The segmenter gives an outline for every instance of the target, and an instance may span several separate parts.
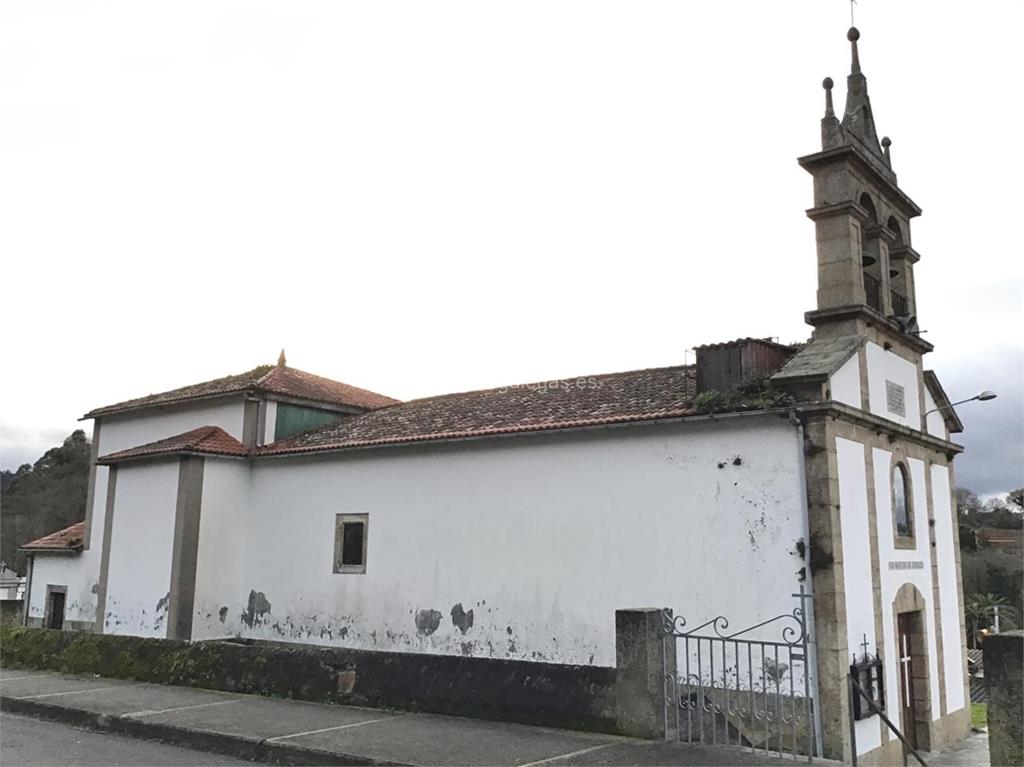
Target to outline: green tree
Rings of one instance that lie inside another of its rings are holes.
[[[4,471],[0,488],[0,559],[21,574],[25,573],[25,557],[17,550],[21,545],[44,535],[54,532],[84,519],[87,488],[90,465],[90,443],[83,430],[76,430],[64,440],[63,444],[48,450],[32,465],[24,464],[15,472]]]

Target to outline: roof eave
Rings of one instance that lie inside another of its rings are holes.
[[[392,441],[370,441],[354,444],[330,446],[313,446],[291,450],[263,451],[251,454],[254,459],[320,455],[351,451],[396,447],[409,447],[427,444],[452,443],[478,440],[602,430],[621,427],[642,426],[676,422],[694,423],[708,421],[724,420],[729,418],[788,414],[794,407],[788,406],[779,408],[725,412],[708,414],[698,414],[692,411],[688,414],[633,419],[581,425],[533,429],[520,429],[474,434],[470,433],[433,438],[422,438],[396,439]]]
[[[157,403],[141,403],[124,407],[110,406],[98,408],[88,412],[77,420],[82,421],[112,415],[152,409],[159,409],[197,402],[236,396],[249,393],[254,387],[247,386],[236,389],[212,394],[200,395],[175,399]]]
[[[965,430],[963,423],[954,409],[950,400],[934,371],[930,370],[924,370],[924,382],[936,403],[950,433],[961,433]]]
[[[96,464],[107,466],[166,458],[190,456],[223,458],[245,460],[250,454],[225,453],[216,451],[180,449],[160,452],[155,452],[138,455],[120,457],[115,454],[101,457],[96,460]]]
[[[69,547],[31,547],[23,546],[18,548],[18,551],[27,554],[35,555],[40,553],[58,555],[72,555],[79,554],[84,550],[84,546]]]

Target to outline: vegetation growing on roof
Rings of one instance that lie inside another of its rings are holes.
[[[789,393],[773,384],[769,377],[757,377],[748,379],[739,384],[734,390],[728,391],[711,390],[698,394],[694,401],[694,409],[701,414],[707,414],[761,410],[785,407],[793,403],[793,398]]]

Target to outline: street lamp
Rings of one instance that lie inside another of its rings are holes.
[[[972,397],[956,402],[934,408],[926,412],[925,416],[943,409],[954,407],[958,405],[977,400],[978,401],[988,401],[996,398],[997,394],[994,392],[989,390],[985,390]]]

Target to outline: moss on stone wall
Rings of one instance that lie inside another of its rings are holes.
[[[32,668],[147,682],[331,703],[414,710],[617,733],[613,711],[615,669],[421,654],[376,652],[336,648],[265,643],[244,644],[227,641],[190,643],[181,641],[19,627],[0,627],[0,668]]]

